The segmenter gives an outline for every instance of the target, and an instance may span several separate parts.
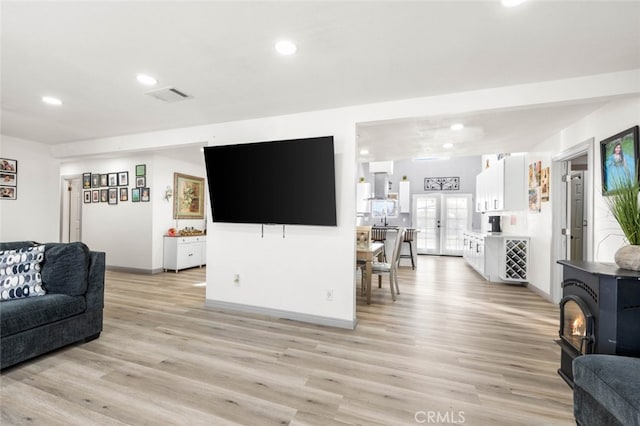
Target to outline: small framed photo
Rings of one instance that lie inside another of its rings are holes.
[[[92,188],[96,188],[100,186],[100,174],[92,174],[91,177],[91,186]]]
[[[101,189],[100,192],[100,202],[108,202],[108,189]]]
[[[15,200],[17,199],[17,187],[1,186],[0,187],[0,199]]]
[[[82,178],[83,176],[83,188],[86,189],[90,189],[91,187],[91,173],[83,173]]]
[[[140,188],[141,192],[140,199],[142,202],[149,202],[150,200],[150,188],[146,187],[144,188]]]
[[[118,175],[118,186],[128,186],[129,184],[128,179],[128,175],[129,175],[127,171],[123,172],[119,172]]]
[[[135,170],[135,175],[138,176],[146,176],[146,165],[144,164],[139,164],[141,165],[136,165]]]
[[[131,201],[134,202],[140,202],[140,188],[132,188],[131,191]]]
[[[90,190],[88,191],[84,191],[83,196],[84,194],[84,204],[91,203],[91,192]]]
[[[116,173],[109,173],[108,176],[108,186],[110,187],[114,187],[118,186],[118,174]]]
[[[636,166],[640,160],[639,131],[639,126],[635,126],[608,138],[600,142],[601,150],[602,184],[602,195],[609,195],[617,190],[615,188],[628,181],[634,183],[638,182],[638,177],[636,174]]]
[[[146,177],[142,176],[138,177],[136,177],[136,184],[135,186],[139,188],[144,187],[145,187],[146,181]]]
[[[108,191],[108,204],[114,204],[112,205],[118,204],[118,188],[109,188]]]
[[[100,201],[100,190],[93,190],[92,193],[92,203],[99,203]]]
[[[128,188],[124,187],[120,188],[119,187],[120,200],[121,202],[126,201],[128,201]]]
[[[10,173],[0,172],[0,183],[1,185],[10,186],[17,186],[17,174],[13,173]]]
[[[0,158],[0,172],[15,173],[17,173],[17,160],[2,158]]]
[[[100,177],[100,187],[108,187],[108,174],[101,174]]]

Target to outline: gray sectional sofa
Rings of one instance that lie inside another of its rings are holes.
[[[42,286],[46,291],[46,295],[0,301],[0,370],[40,355],[73,343],[93,340],[100,335],[103,325],[105,254],[101,252],[91,252],[85,244],[77,242],[68,244],[50,243],[44,245],[44,259],[38,266],[41,276]],[[34,242],[0,243],[0,251],[13,250],[35,246]],[[0,294],[3,298],[10,297],[3,290],[0,285]]]
[[[591,354],[577,357],[573,362],[574,384],[574,414],[577,424],[581,426],[640,426],[640,358],[611,355]]]

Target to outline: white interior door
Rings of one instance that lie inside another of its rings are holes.
[[[570,246],[570,260],[584,260],[583,247],[584,205],[584,173],[581,171],[571,171],[571,206],[570,219],[571,223]]]
[[[471,194],[439,194],[414,195],[412,223],[414,228],[418,229],[417,240],[417,254],[454,255],[461,256],[463,249],[463,240],[462,233],[471,226]]]
[[[61,241],[62,242],[68,242],[81,241],[81,229],[82,207],[82,181],[80,177],[74,178],[63,179],[62,202]]]

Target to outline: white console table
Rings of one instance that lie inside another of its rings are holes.
[[[175,270],[177,274],[178,270],[194,267],[200,267],[206,264],[206,236],[202,235],[198,236],[180,236],[176,237],[164,236],[163,267],[165,271],[170,270]]]

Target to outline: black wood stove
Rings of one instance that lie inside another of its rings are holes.
[[[613,264],[578,261],[563,261],[557,262],[563,265],[563,297],[560,303],[560,317],[559,340],[555,341],[561,346],[561,365],[558,373],[573,388],[572,362],[577,356],[594,353],[640,357],[640,272],[619,269]]]

